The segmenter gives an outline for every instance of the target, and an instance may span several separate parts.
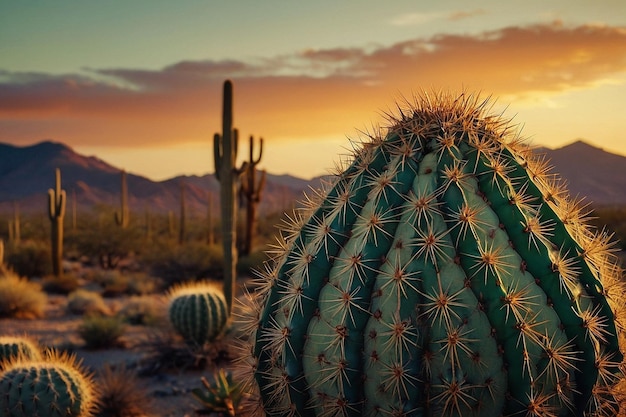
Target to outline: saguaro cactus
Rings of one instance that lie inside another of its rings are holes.
[[[434,95],[422,95],[357,150],[353,161],[285,233],[284,252],[277,254],[249,297],[251,308],[242,333],[251,335],[249,363],[265,413],[272,416],[303,415],[332,416],[610,416],[618,414],[620,368],[624,366],[624,283],[608,237],[585,223],[582,208],[569,197],[561,181],[551,173],[544,159],[535,155],[501,118],[486,113],[486,103],[471,95]]]
[[[19,245],[21,240],[21,227],[20,229],[21,224],[20,219],[19,204],[15,201],[13,204],[13,220],[9,220],[8,224],[9,238],[10,242],[16,245]]]
[[[254,141],[253,136],[250,136],[249,145],[249,156],[241,185],[241,190],[246,202],[246,224],[245,237],[242,248],[242,254],[246,255],[251,253],[253,247],[253,243],[258,221],[258,216],[257,212],[258,206],[261,200],[262,193],[266,180],[266,172],[262,171],[259,181],[257,183],[256,176],[257,171],[256,167],[262,158],[263,146],[263,139],[261,138],[259,142],[259,153],[258,158],[254,159]]]
[[[233,128],[233,86],[231,80],[224,82],[223,95],[222,135],[214,134],[214,154],[215,174],[220,184],[221,226],[224,251],[224,292],[230,313],[233,305],[236,276],[236,267],[238,255],[236,246],[237,214],[237,187],[239,178],[245,167],[236,168],[236,162],[238,146],[238,131]]]
[[[128,194],[127,183],[127,175],[125,170],[121,170],[121,208],[120,213],[116,211],[114,215],[116,223],[121,227],[124,228],[128,227],[129,221]]]
[[[209,191],[207,193],[207,218],[206,216],[207,224],[207,241],[208,245],[213,245],[215,242],[215,235],[213,217],[213,193]]]
[[[61,173],[59,167],[55,171],[55,189],[48,189],[48,212],[51,223],[51,248],[53,272],[55,276],[59,277],[63,274],[62,265],[63,243],[63,223],[66,206],[66,191],[61,189]]]
[[[180,202],[179,225],[179,244],[183,244],[185,242],[186,226],[186,201],[185,197],[186,191],[186,186],[184,181],[180,181]]]

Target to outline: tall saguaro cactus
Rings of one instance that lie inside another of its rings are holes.
[[[115,212],[115,220],[117,224],[123,228],[127,227],[129,223],[128,193],[127,184],[127,178],[126,171],[122,169],[121,174],[121,212]]]
[[[13,220],[9,220],[9,237],[10,241],[14,244],[19,244],[21,240],[20,221],[20,217],[19,204],[15,201],[13,205]]]
[[[261,199],[262,191],[265,185],[266,179],[266,173],[264,169],[261,173],[261,177],[257,183],[256,176],[257,171],[256,167],[262,158],[263,146],[263,139],[260,137],[259,146],[259,153],[258,158],[254,159],[254,141],[253,136],[250,136],[249,143],[249,161],[247,162],[241,187],[242,194],[246,201],[246,233],[242,248],[242,254],[246,255],[252,252],[254,236],[256,232],[257,222],[257,209]]]
[[[65,213],[66,203],[66,191],[61,189],[61,172],[58,167],[55,171],[55,189],[48,189],[49,216],[51,223],[51,249],[53,272],[55,276],[59,277],[63,274],[62,267],[63,239],[63,221]]]
[[[237,187],[241,173],[245,170],[245,165],[240,169],[236,168],[236,162],[238,146],[238,131],[233,128],[233,86],[230,80],[224,81],[223,94],[222,135],[215,133],[214,138],[214,153],[215,173],[220,185],[221,226],[224,251],[224,292],[227,302],[229,314],[232,310],[234,295],[234,286],[236,278],[237,250],[236,246],[237,194]]]

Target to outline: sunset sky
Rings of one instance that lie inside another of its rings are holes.
[[[182,174],[205,174],[214,171],[211,139],[221,128],[221,88],[225,78],[235,81],[235,123],[244,139],[251,134],[265,138],[262,167],[275,174],[287,173],[307,178],[327,173],[350,147],[350,140],[384,122],[383,114],[420,91],[480,91],[482,95],[497,98],[494,111],[502,111],[523,127],[522,134],[536,144],[556,148],[581,138],[610,152],[626,154],[626,4],[623,0],[489,1],[320,0],[313,2],[274,0],[203,1],[139,0],[79,1],[0,1],[0,142],[27,145],[50,139],[68,144],[81,154],[94,155],[130,172],[159,180]]]

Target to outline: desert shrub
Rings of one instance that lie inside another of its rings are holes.
[[[152,325],[165,318],[166,307],[163,301],[151,296],[136,296],[128,299],[124,304],[117,315],[130,324],[137,325]]]
[[[99,284],[102,288],[102,295],[106,297],[115,297],[123,294],[130,295],[140,295],[152,293],[156,290],[158,279],[142,272],[124,272],[117,270],[96,270],[91,276],[91,280]]]
[[[119,317],[99,316],[86,316],[83,320],[78,329],[78,333],[85,343],[86,349],[97,349],[114,347],[120,345],[120,337],[124,334],[125,326],[123,322]]]
[[[136,228],[121,228],[113,224],[113,217],[112,214],[109,220],[92,225],[76,233],[75,237],[75,245],[82,255],[92,259],[98,263],[104,269],[114,269],[120,262],[141,249],[143,243],[143,239],[140,230]]]
[[[5,256],[6,264],[20,276],[29,277],[42,277],[52,273],[51,262],[51,254],[48,242],[28,240],[15,245],[7,245]]]
[[[154,408],[151,398],[139,379],[136,372],[123,366],[113,367],[108,364],[97,374],[97,379],[99,390],[99,402],[98,417],[143,417],[152,413]]]
[[[47,299],[46,294],[42,291],[41,286],[37,283],[30,282],[27,278],[24,278],[9,270],[3,270],[0,277],[0,317],[25,318],[40,318],[44,316]]]
[[[96,292],[82,289],[78,289],[68,295],[67,309],[70,313],[81,315],[106,315],[110,313],[110,310],[100,294]]]
[[[66,273],[59,277],[52,275],[46,276],[42,281],[42,286],[45,291],[50,294],[61,294],[66,295],[76,290],[79,286],[79,281],[77,276],[72,274]]]
[[[176,283],[201,279],[205,278],[220,279],[223,275],[223,269],[222,260],[223,256],[221,248],[217,246],[209,246],[203,242],[189,242],[182,245],[164,244],[154,246],[142,256],[142,263],[149,269],[151,274],[163,280],[163,283],[167,288]]]

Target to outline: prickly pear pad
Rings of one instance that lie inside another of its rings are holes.
[[[273,258],[248,295],[244,332],[252,336],[244,357],[258,388],[261,407],[267,415],[464,416],[528,415],[533,416],[615,415],[619,409],[616,387],[623,358],[618,339],[623,330],[621,271],[606,233],[594,231],[585,221],[585,208],[570,198],[563,183],[502,118],[488,114],[489,103],[471,95],[421,95],[389,120],[389,126],[358,145],[353,160],[285,229]]]

